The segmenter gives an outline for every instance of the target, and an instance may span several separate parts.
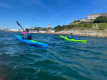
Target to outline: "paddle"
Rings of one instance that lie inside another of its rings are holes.
[[[20,24],[19,25],[18,21],[15,22],[24,30]]]
[[[22,27],[18,22],[17,20],[16,22],[23,30],[22,34],[24,34],[25,36],[26,33]]]

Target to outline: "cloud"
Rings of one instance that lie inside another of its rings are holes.
[[[35,16],[28,15],[24,15],[29,17],[33,17]]]
[[[38,0],[31,0],[32,2],[41,6],[45,9],[47,10],[46,6],[45,6]]]
[[[47,10],[47,7],[39,0],[23,0],[22,4],[31,5],[35,5],[36,4],[42,7]]]
[[[29,15],[24,15],[26,16],[34,18],[41,20],[45,20],[43,19],[42,18]]]
[[[40,20],[45,20],[39,17],[34,17]]]
[[[5,4],[0,2],[0,6],[5,7],[11,9],[13,9],[11,7]]]
[[[54,19],[58,19],[58,17],[61,13],[62,12],[58,13],[47,19],[45,20],[50,21]]]

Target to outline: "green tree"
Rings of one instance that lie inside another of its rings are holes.
[[[107,17],[105,16],[100,16],[96,18],[93,22],[94,23],[107,23]]]

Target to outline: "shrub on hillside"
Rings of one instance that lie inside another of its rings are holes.
[[[96,18],[93,22],[94,23],[107,23],[107,17],[105,16],[100,16]]]
[[[99,25],[99,29],[101,30],[105,30],[107,27],[107,23],[102,23],[100,24]]]

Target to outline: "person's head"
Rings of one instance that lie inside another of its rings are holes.
[[[71,32],[70,34],[72,34]]]
[[[25,32],[29,32],[29,29],[27,28],[26,27]]]

